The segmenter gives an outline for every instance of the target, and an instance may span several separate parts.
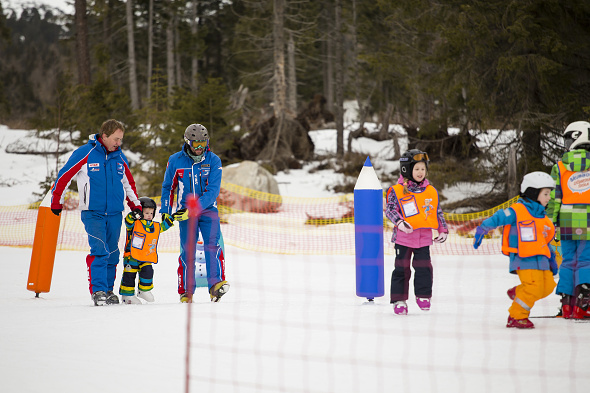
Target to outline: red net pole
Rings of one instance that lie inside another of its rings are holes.
[[[187,201],[189,213],[187,237],[188,244],[184,244],[188,254],[187,263],[187,290],[191,296],[190,300],[187,305],[186,357],[185,358],[185,393],[190,393],[190,362],[191,340],[191,321],[192,297],[195,287],[195,263],[196,243],[197,239],[196,232],[196,227],[199,211],[199,205],[194,195],[190,195]]]

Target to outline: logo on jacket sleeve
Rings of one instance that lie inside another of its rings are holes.
[[[122,163],[117,163],[117,171],[119,174],[123,174],[124,172],[124,167]]]

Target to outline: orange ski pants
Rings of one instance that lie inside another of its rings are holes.
[[[528,269],[517,271],[521,284],[516,287],[516,296],[509,310],[509,315],[515,319],[521,319],[528,318],[531,309],[534,305],[536,301],[546,297],[552,293],[556,286],[551,270],[538,270]]]

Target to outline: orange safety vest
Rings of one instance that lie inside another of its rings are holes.
[[[562,190],[562,204],[572,205],[573,204],[589,204],[590,200],[590,171],[579,171],[581,172],[570,171],[566,168],[562,161],[558,161],[558,166],[560,173],[560,182]]]
[[[138,261],[143,262],[157,263],[158,261],[157,246],[160,233],[160,223],[152,222],[153,226],[153,232],[148,232],[145,227],[141,222],[141,220],[137,220],[134,225],[130,239],[130,252],[131,256]]]
[[[394,191],[404,220],[410,224],[414,229],[425,228],[437,229],[439,225],[437,213],[438,207],[438,194],[436,190],[433,186],[429,185],[421,192],[411,192],[403,197],[403,185],[397,184],[389,188],[387,195],[387,200],[392,188]]]
[[[505,256],[514,253],[523,258],[539,255],[544,255],[549,258],[551,254],[548,245],[554,237],[555,233],[555,228],[551,220],[546,216],[542,218],[537,218],[532,216],[524,204],[520,203],[514,203],[511,207],[516,214],[518,241],[517,249],[509,246],[509,236],[511,225],[506,225],[503,229],[502,252]]]

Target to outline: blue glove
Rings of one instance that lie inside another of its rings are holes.
[[[549,262],[551,271],[554,276],[557,275],[558,271],[557,261],[556,260],[556,255],[554,251],[552,249],[551,251],[551,255],[549,259]]]
[[[485,230],[481,227],[479,225],[476,229],[475,235],[474,238],[474,243],[473,245],[474,249],[477,249],[481,244],[485,235],[489,232]]]

